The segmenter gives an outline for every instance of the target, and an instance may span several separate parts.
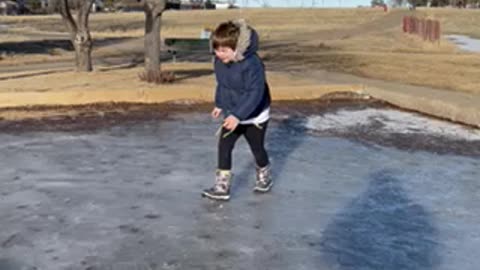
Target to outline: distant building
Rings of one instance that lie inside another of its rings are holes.
[[[168,9],[182,9],[186,10],[197,9],[220,9],[235,8],[235,6],[229,2],[223,2],[211,0],[167,0],[166,7]],[[144,0],[122,0],[114,4],[114,9],[118,11],[129,12],[139,11],[143,11]]]
[[[144,1],[142,0],[121,0],[123,1],[119,1],[114,4],[114,8],[116,11],[131,12],[139,12],[144,10]],[[181,5],[181,0],[167,0],[166,7],[166,9],[180,9]]]
[[[100,12],[104,11],[105,7],[103,0],[95,0],[92,5],[91,13],[92,12]]]
[[[217,9],[228,9],[232,8],[232,5],[229,3],[215,3],[216,10]]]
[[[236,8],[232,1],[226,1],[228,2],[223,1],[207,0],[181,0],[181,9],[225,9]]]
[[[7,0],[0,0],[0,15],[17,15],[19,12],[19,7],[17,3],[13,1]]]
[[[211,1],[197,0],[181,0],[180,7],[180,9],[206,9],[205,2],[209,2]]]
[[[212,0],[212,2],[216,7],[216,9],[231,9],[237,8],[239,7],[234,4],[236,2],[232,0],[222,0],[224,1],[218,0]]]

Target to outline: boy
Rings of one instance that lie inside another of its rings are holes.
[[[256,180],[254,191],[259,192],[267,192],[272,188],[271,170],[268,155],[264,146],[264,141],[269,117],[271,97],[268,85],[266,81],[264,65],[257,54],[258,46],[258,34],[242,20],[225,22],[219,25],[213,33],[211,39],[213,48],[215,52],[215,60],[214,67],[217,83],[215,98],[215,107],[211,114],[213,118],[218,118],[222,113],[225,117],[221,128],[218,145],[218,165],[215,182],[212,188],[204,190],[203,196],[216,200],[230,200],[230,189],[232,178],[231,165],[232,152],[237,139],[243,135],[247,141],[255,158],[256,164]]]

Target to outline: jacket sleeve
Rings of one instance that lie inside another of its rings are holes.
[[[217,75],[215,76],[216,80],[216,86],[214,99],[215,105],[218,108],[224,109],[222,107],[222,96],[221,94],[222,88],[217,76]],[[214,71],[216,75],[217,73],[217,63],[215,60],[214,67]]]
[[[255,111],[262,101],[265,89],[265,72],[264,67],[261,61],[257,58],[253,58],[251,63],[249,64],[244,72],[245,88],[236,107],[232,110],[232,114],[240,120],[245,120]]]
[[[217,84],[215,92],[215,107],[222,109],[221,96],[221,92],[220,94],[221,88],[220,86],[217,81]]]

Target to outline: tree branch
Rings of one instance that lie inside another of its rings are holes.
[[[166,0],[145,0],[144,6],[147,11],[152,13],[153,16],[156,17],[160,15],[165,10],[166,6]]]
[[[76,31],[77,33],[78,28],[71,14],[69,5],[68,0],[59,0],[60,2],[59,7],[60,5],[59,11],[64,20],[67,22],[67,26],[69,30],[71,35],[75,35]]]
[[[88,18],[92,7],[95,0],[83,0],[80,4],[77,16],[78,27],[83,30],[88,29]]]

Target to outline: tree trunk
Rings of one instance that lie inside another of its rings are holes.
[[[93,70],[92,59],[91,55],[92,49],[92,41],[89,32],[77,32],[74,41],[74,45],[76,57],[76,67],[77,71],[82,72],[89,72]]]
[[[82,71],[89,72],[93,70],[92,63],[91,55],[92,47],[92,42],[88,24],[89,15],[92,9],[92,6],[95,0],[80,0],[81,2],[77,15],[77,31],[74,42],[76,43],[74,45],[76,53],[76,57],[77,71]]]
[[[161,18],[161,14],[151,14],[154,12],[146,12],[145,29],[145,38],[144,42],[145,50],[145,70],[148,74],[148,72],[160,72],[160,40]]]
[[[162,14],[166,7],[166,0],[145,0],[144,6],[145,20],[145,39],[144,43],[145,49],[145,74],[149,74],[151,75],[161,77],[160,62],[160,38],[161,20]]]
[[[75,21],[70,11],[69,2],[68,0],[60,0],[60,13],[68,28],[73,46],[75,49],[76,67],[77,71],[81,71],[88,72],[93,70],[91,55],[92,49],[92,40],[90,34],[88,23],[88,19],[94,0],[79,0],[78,5],[77,21]]]

